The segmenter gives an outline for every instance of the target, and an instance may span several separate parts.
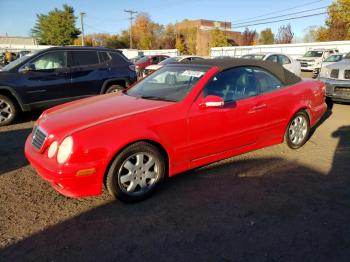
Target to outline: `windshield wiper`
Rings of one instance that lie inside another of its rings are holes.
[[[140,96],[140,98],[145,99],[156,100],[163,101],[176,102],[176,100],[166,98],[154,96],[150,96],[144,95],[142,96]]]

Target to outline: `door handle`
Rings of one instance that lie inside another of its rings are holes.
[[[248,113],[254,113],[260,110],[267,108],[267,105],[265,104],[260,104],[258,105],[257,105],[251,108]]]
[[[251,109],[257,111],[258,110],[265,109],[267,107],[266,104],[263,104],[255,106]]]

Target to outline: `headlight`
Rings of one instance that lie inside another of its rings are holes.
[[[70,136],[65,138],[59,147],[57,155],[57,162],[60,164],[64,164],[69,158],[72,152],[73,146],[73,138]]]
[[[53,158],[57,151],[58,147],[58,143],[59,142],[55,141],[50,145],[48,152],[48,158]]]
[[[320,77],[329,78],[330,76],[330,71],[332,71],[328,68],[325,67],[321,68],[320,75],[319,73]]]

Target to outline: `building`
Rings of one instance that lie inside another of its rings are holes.
[[[0,51],[2,51],[6,50],[14,52],[24,50],[30,50],[34,49],[38,46],[36,41],[34,38],[30,37],[22,37],[4,36],[0,36]]]
[[[237,46],[242,44],[242,33],[238,32],[231,31],[231,22],[220,21],[216,21],[200,19],[198,20],[185,20],[176,24],[176,29],[178,33],[179,37],[185,37],[180,34],[185,30],[189,30],[190,29],[194,30],[196,37],[195,36],[196,46],[196,54],[205,56],[209,54],[209,45],[211,36],[210,31],[217,29],[223,31],[228,41],[231,46]]]

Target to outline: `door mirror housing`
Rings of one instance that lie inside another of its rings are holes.
[[[199,106],[202,108],[222,108],[224,106],[224,102],[223,98],[219,96],[209,95],[210,96],[206,96],[202,102],[201,102]]]
[[[19,72],[22,73],[26,73],[30,71],[35,71],[35,65],[33,64],[26,64],[25,66],[19,69]]]

